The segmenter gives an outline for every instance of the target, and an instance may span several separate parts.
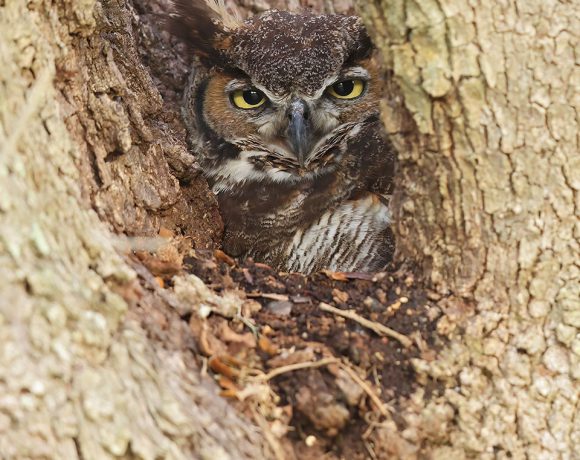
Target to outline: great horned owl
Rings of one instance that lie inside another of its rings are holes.
[[[393,245],[388,204],[394,169],[394,150],[384,135],[379,117],[380,81],[371,42],[359,17],[269,11],[242,22],[225,12],[222,1],[174,0],[174,11],[170,20],[171,31],[188,42],[197,59],[185,96],[184,114],[191,144],[218,199],[225,226],[224,250],[234,256],[250,257],[284,271],[314,272],[324,268],[336,271],[376,271],[384,268],[392,256]]]

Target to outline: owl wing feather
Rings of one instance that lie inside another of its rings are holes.
[[[184,40],[195,55],[213,65],[226,65],[228,61],[225,52],[230,44],[229,35],[242,25],[241,19],[235,14],[231,14],[225,6],[224,0],[171,0],[172,11],[165,21],[165,27],[174,35]]]

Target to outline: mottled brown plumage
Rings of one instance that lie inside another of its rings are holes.
[[[393,253],[388,205],[394,166],[394,154],[379,120],[380,83],[370,41],[360,19],[356,17],[270,11],[242,22],[228,15],[219,3],[196,0],[177,0],[170,24],[173,31],[187,41],[198,59],[186,92],[184,114],[191,144],[218,198],[225,225],[224,249],[234,256],[251,256],[282,270],[310,272],[325,268],[346,271],[383,269]]]

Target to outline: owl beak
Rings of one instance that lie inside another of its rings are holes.
[[[309,113],[308,107],[305,101],[299,98],[291,103],[287,113],[289,120],[287,131],[287,136],[293,150],[299,160],[300,166],[304,166],[305,157],[309,150],[310,145],[309,138],[309,121],[308,123]]]

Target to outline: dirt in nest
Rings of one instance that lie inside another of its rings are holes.
[[[372,443],[367,441],[371,424],[386,416],[396,421],[398,398],[409,395],[415,387],[411,358],[434,359],[432,339],[436,321],[440,314],[417,287],[412,274],[399,271],[391,274],[341,273],[328,272],[311,275],[277,273],[268,266],[248,260],[240,265],[220,251],[196,251],[195,256],[183,259],[185,270],[203,280],[216,294],[225,296],[238,290],[248,299],[237,311],[223,315],[185,314],[182,319],[189,322],[198,351],[209,358],[206,364],[223,390],[223,395],[238,401],[259,393],[257,382],[267,383],[273,392],[274,407],[262,410],[274,434],[291,446],[295,458],[306,459],[319,457],[353,459],[376,458]],[[391,335],[382,335],[370,329],[382,325],[396,331]],[[341,312],[356,313],[356,320],[341,316]]]

